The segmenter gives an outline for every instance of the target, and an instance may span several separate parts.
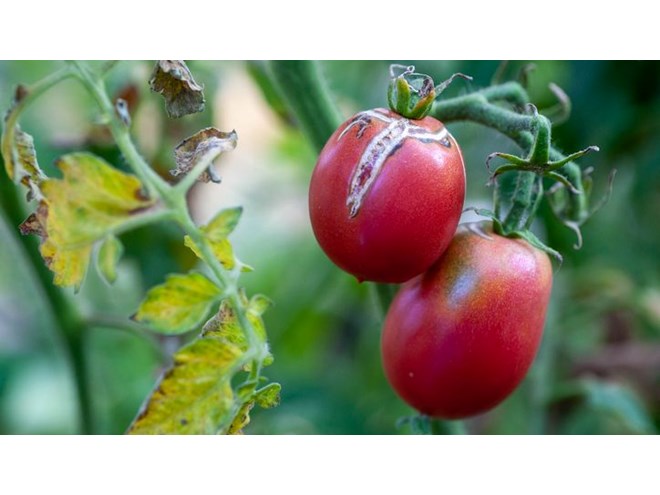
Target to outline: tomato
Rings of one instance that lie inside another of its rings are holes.
[[[397,393],[410,405],[426,415],[449,419],[463,418],[487,411],[505,399],[523,379],[534,358],[540,343],[552,284],[552,270],[548,255],[522,240],[505,238],[493,233],[491,228],[479,223],[460,226],[449,248],[428,272],[402,286],[388,310],[381,341],[384,370],[389,381]]]
[[[430,117],[412,121],[388,110],[377,109],[359,113],[341,125],[327,142],[320,155],[311,179],[309,198],[310,217],[314,233],[322,249],[334,263],[360,280],[393,283],[404,282],[427,270],[448,246],[455,231],[462,211],[465,192],[465,169],[459,146],[440,121]]]

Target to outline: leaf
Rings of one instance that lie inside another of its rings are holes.
[[[218,259],[225,269],[231,270],[236,266],[236,261],[231,244],[227,238],[219,241],[209,243],[215,257]],[[193,251],[197,257],[203,260],[203,256],[199,247],[187,234],[184,238],[184,245]]]
[[[211,434],[222,433],[222,425],[229,424],[236,428],[237,422],[231,415],[235,400],[230,382],[233,370],[243,353],[239,348],[226,340],[212,335],[208,335],[192,342],[175,353],[173,366],[164,376],[142,411],[129,430],[129,434]]]
[[[103,242],[99,250],[97,258],[97,267],[99,272],[106,281],[111,284],[115,281],[117,276],[116,271],[116,267],[123,253],[123,244],[113,235],[109,235]]]
[[[237,260],[233,252],[232,246],[227,237],[235,228],[240,218],[242,211],[242,207],[235,207],[222,210],[206,225],[200,228],[201,231],[212,250],[215,256],[227,270],[233,270],[237,262],[241,265],[241,271],[246,272],[253,269]],[[201,251],[199,247],[189,236],[184,236],[184,244],[194,252],[197,257],[203,259]]]
[[[243,350],[247,350],[247,342],[246,337],[231,304],[228,300],[222,300],[217,314],[212,317],[205,325],[203,329],[203,335],[216,335],[226,339],[236,345]],[[255,312],[248,309],[246,316],[256,335],[263,344],[267,339],[265,327],[260,315]],[[264,362],[264,366],[268,366],[273,362],[272,357],[269,352]]]
[[[202,330],[202,336],[214,336],[222,338],[235,345],[242,351],[247,350],[247,341],[236,316],[231,304],[228,300],[223,300],[220,305],[218,312],[205,324]]]
[[[252,313],[257,316],[261,316],[267,309],[273,305],[273,301],[265,296],[260,294],[258,294],[252,297],[248,305],[248,311]]]
[[[263,408],[270,408],[275,407],[280,404],[280,399],[281,385],[278,383],[270,383],[270,384],[257,391],[255,395],[255,400],[258,405]]]
[[[249,401],[244,404],[239,411],[233,421],[228,430],[227,434],[241,434],[244,432],[242,431],[250,422],[250,416],[249,414],[255,403],[254,401]]]
[[[204,160],[209,164],[208,170],[199,175],[198,180],[204,182],[220,182],[220,178],[216,174],[212,164],[212,161],[224,152],[234,150],[237,144],[237,135],[235,131],[228,132],[224,132],[212,127],[209,127],[198,132],[192,136],[184,140],[174,150],[176,166],[170,173],[174,176],[185,175],[198,163]]]
[[[225,239],[231,234],[237,225],[242,213],[242,207],[236,207],[224,209],[217,213],[209,223],[201,229],[206,235],[209,240],[213,241]]]
[[[186,332],[200,325],[210,310],[212,305],[223,295],[220,289],[203,274],[192,272],[185,275],[177,274],[169,275],[164,283],[150,289],[132,319],[138,322],[149,324],[156,330],[165,334],[178,334]]]
[[[616,420],[625,427],[627,431],[643,434],[651,434],[656,432],[652,420],[641,401],[631,389],[621,384],[605,382],[586,378],[582,383],[588,405],[600,413]]]
[[[126,222],[147,210],[154,202],[143,196],[141,183],[136,177],[116,170],[103,160],[89,153],[73,153],[62,157],[57,163],[64,176],[60,179],[46,179],[41,182],[42,199],[36,211],[20,227],[22,234],[38,234],[42,239],[40,250],[47,265],[55,274],[55,284],[62,286],[73,286],[78,289],[86,273],[93,243],[103,238]]]
[[[1,145],[2,155],[6,171],[9,177],[13,180],[18,180],[29,189],[28,200],[30,200],[34,197],[41,198],[39,190],[42,181],[46,179],[45,175],[42,171],[38,164],[32,136],[22,131],[19,125],[16,125],[12,128],[5,128],[3,132]]]
[[[152,91],[159,93],[165,98],[167,115],[171,118],[178,118],[186,115],[203,111],[205,106],[205,100],[203,92],[203,87],[196,83],[190,71],[183,60],[160,60],[154,67],[149,83]]]

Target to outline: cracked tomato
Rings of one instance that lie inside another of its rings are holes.
[[[311,179],[309,198],[310,217],[315,236],[323,250],[334,263],[360,280],[388,283],[402,283],[427,270],[448,246],[455,232],[463,207],[465,191],[465,173],[462,155],[457,143],[441,122],[431,117],[415,120],[408,119],[388,110],[377,109],[359,113],[340,126],[327,142],[320,155]]]

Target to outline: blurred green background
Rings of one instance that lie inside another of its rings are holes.
[[[331,264],[316,245],[307,216],[306,193],[316,156],[278,101],[258,84],[263,65],[237,62],[188,62],[197,81],[205,86],[207,111],[175,121],[167,120],[159,96],[149,92],[147,83],[152,63],[124,62],[112,70],[107,83],[113,94],[128,99],[136,141],[146,158],[164,175],[173,163],[172,148],[184,138],[209,125],[239,132],[239,148],[219,160],[222,185],[201,185],[194,190],[189,201],[196,220],[205,221],[221,206],[244,205],[244,216],[232,238],[238,257],[256,269],[242,278],[248,293],[264,293],[276,302],[265,318],[275,362],[266,374],[283,385],[281,406],[267,411],[254,410],[247,434],[384,434],[409,432],[406,427],[396,428],[397,419],[414,413],[390,389],[381,370],[379,343],[382,316],[369,284],[360,284]],[[572,99],[572,117],[554,131],[555,145],[567,152],[598,144],[601,150],[580,162],[594,168],[594,195],[605,194],[609,171],[618,169],[611,201],[583,227],[584,248],[574,251],[575,236],[543,208],[536,227],[551,246],[564,254],[564,264],[557,269],[543,344],[532,369],[522,386],[494,411],[466,421],[468,432],[496,434],[554,433],[581,434],[657,433],[660,417],[660,62],[586,62],[542,61],[530,75],[528,92],[540,109],[555,104],[547,83],[558,83]],[[122,235],[126,250],[115,286],[107,286],[92,269],[75,300],[90,322],[85,335],[96,433],[123,433],[183,338],[164,338],[121,326],[136,308],[147,288],[162,281],[167,273],[190,269],[196,263],[176,228],[163,224]],[[35,239],[19,236],[16,226],[31,211],[2,170],[0,174],[0,433],[76,433],[78,424],[76,398],[68,358],[27,252],[36,248]],[[40,164],[49,175],[54,174],[53,161],[64,153],[87,148],[121,168],[124,164],[108,136],[96,122],[95,104],[75,82],[65,82],[43,97],[21,120],[22,128],[34,136]],[[321,65],[337,104],[346,118],[356,111],[385,105],[389,62],[333,61]],[[470,122],[449,125],[465,156],[468,184],[466,206],[489,206],[491,191],[486,185],[485,156],[494,151],[516,151],[507,138]],[[465,62],[395,61],[409,64],[441,81],[456,71],[474,76],[473,83],[455,82],[443,96],[449,97],[488,86],[499,62]],[[58,68],[59,62],[0,62],[0,107],[7,108],[17,83],[31,83]],[[526,62],[512,62],[504,75],[512,79]]]

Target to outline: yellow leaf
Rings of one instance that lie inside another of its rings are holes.
[[[42,199],[37,210],[21,226],[22,233],[33,233],[42,237],[41,253],[48,266],[55,274],[55,284],[79,288],[86,273],[93,244],[102,239],[146,211],[155,202],[143,196],[141,184],[137,178],[115,169],[100,158],[88,153],[75,153],[63,156],[57,163],[63,174],[62,179],[46,179],[41,182]],[[108,254],[118,255],[116,251]]]
[[[196,340],[182,348],[174,356],[174,365],[164,376],[144,409],[129,429],[129,434],[210,434],[223,433],[234,420],[234,396],[230,382],[234,368],[242,353],[237,347],[223,339],[211,336],[207,336]]]
[[[225,269],[232,270],[235,266],[236,262],[231,244],[227,238],[216,242],[208,241],[210,247],[213,252],[214,256],[218,259]],[[198,245],[187,235],[184,238],[184,242],[185,246],[192,250],[198,258],[203,259],[201,251]]]
[[[184,275],[177,274],[168,276],[165,283],[150,289],[133,318],[136,321],[146,323],[162,333],[169,334],[176,334],[186,332],[200,325],[210,310],[212,305],[221,297],[221,289],[203,275],[195,272]]]
[[[88,153],[73,153],[63,157],[56,163],[64,175],[62,179],[49,179],[43,182],[42,191],[49,208],[47,227],[48,234],[58,246],[68,247],[79,244],[90,243],[105,237],[109,230],[116,228],[129,219],[152,205],[153,201],[145,197],[142,191],[142,185],[136,177],[117,170],[98,157]]]

